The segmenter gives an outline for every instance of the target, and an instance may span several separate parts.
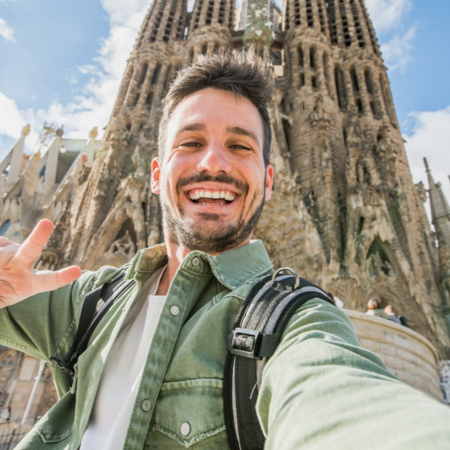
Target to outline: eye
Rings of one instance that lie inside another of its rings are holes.
[[[252,148],[245,145],[239,144],[234,144],[229,147],[238,150],[243,150],[252,151]]]
[[[202,145],[201,143],[193,141],[189,141],[191,142],[184,142],[179,145],[179,147],[198,147]]]

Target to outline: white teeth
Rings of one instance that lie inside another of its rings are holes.
[[[230,192],[218,191],[213,192],[209,191],[200,190],[200,191],[196,190],[195,191],[191,191],[189,194],[189,198],[192,200],[198,200],[202,198],[223,199],[228,200],[226,201],[231,201],[235,200],[236,196],[236,194]]]

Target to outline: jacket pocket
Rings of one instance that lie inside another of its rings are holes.
[[[198,379],[174,382],[167,382],[162,385],[151,424],[151,431],[160,432],[176,441],[184,447],[187,448],[206,439],[222,433],[222,441],[227,442],[224,422],[222,392],[222,380],[214,379]],[[228,448],[227,445],[220,448]],[[204,447],[200,444],[199,449]]]
[[[60,442],[66,439],[71,435],[74,424],[75,400],[75,395],[73,395],[69,392],[64,395],[48,412],[35,426],[35,428],[41,439],[46,444],[52,444]]]

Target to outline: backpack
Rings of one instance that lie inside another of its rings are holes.
[[[267,276],[256,283],[245,300],[237,316],[232,330],[228,336],[228,353],[225,361],[223,390],[224,412],[228,440],[231,450],[263,450],[265,439],[256,414],[256,403],[263,370],[268,359],[272,356],[281,340],[283,331],[291,317],[299,307],[312,298],[320,298],[334,305],[332,297],[314,284],[303,279],[291,268],[280,268],[272,275]],[[75,365],[79,357],[85,350],[95,328],[117,299],[135,284],[134,280],[124,280],[123,276],[100,287],[86,295],[80,317],[79,325],[72,345],[63,360],[52,357],[51,361],[57,364],[59,368],[73,376]],[[282,272],[290,272],[290,275],[282,275]]]

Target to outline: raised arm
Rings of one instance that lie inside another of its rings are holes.
[[[11,306],[27,298],[40,293],[55,290],[68,284],[78,279],[81,275],[81,270],[78,266],[73,266],[56,271],[34,271],[34,265],[51,235],[53,231],[54,227],[51,221],[47,220],[41,220],[22,245],[14,243],[3,237],[0,237],[0,308]]]

